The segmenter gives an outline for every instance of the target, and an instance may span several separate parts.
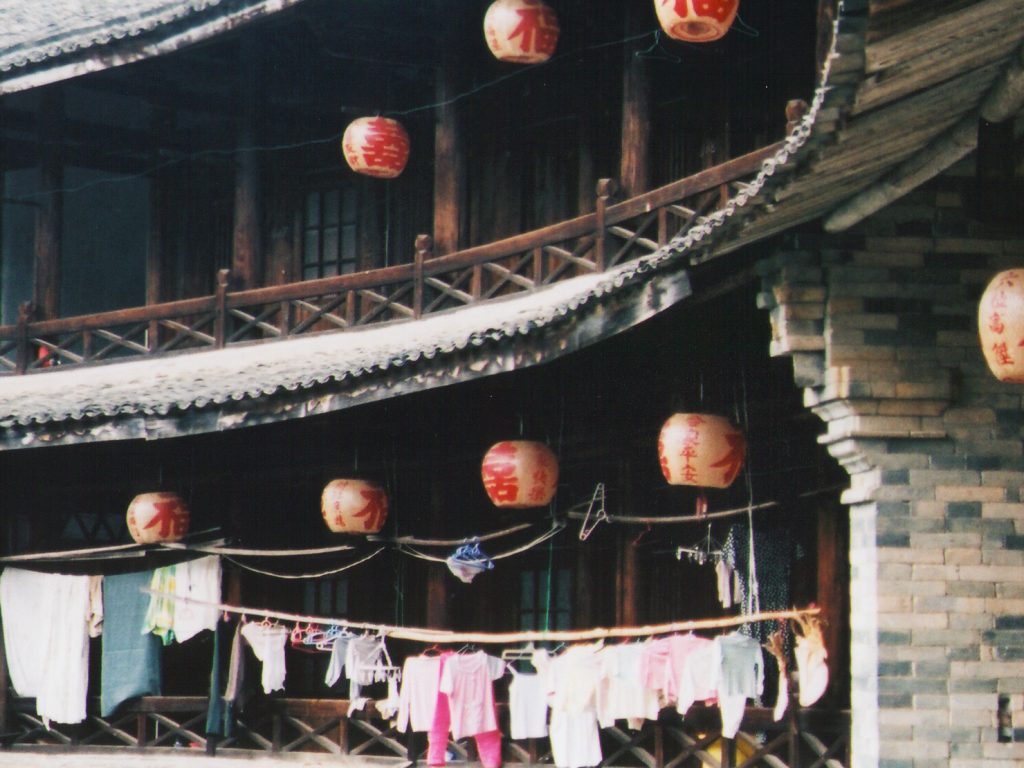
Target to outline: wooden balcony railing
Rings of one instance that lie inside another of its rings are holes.
[[[185,350],[217,349],[240,343],[287,338],[305,334],[415,318],[527,291],[578,275],[599,272],[657,250],[729,199],[730,187],[741,187],[781,145],[772,145],[630,199],[612,205],[613,181],[598,182],[595,212],[488,244],[434,257],[429,235],[417,237],[413,262],[359,273],[255,289],[230,292],[228,270],[219,272],[214,295],[84,316],[33,321],[30,305],[23,305],[17,324],[0,326],[0,376],[50,370],[60,366],[144,357]]]
[[[150,750],[169,748],[231,753],[271,753],[314,752],[361,758],[368,762],[407,767],[425,760],[426,735],[399,733],[390,722],[380,717],[371,703],[366,709],[351,713],[346,700],[263,697],[255,699],[235,721],[230,738],[208,737],[204,732],[207,701],[206,697],[143,697],[117,715],[106,719],[92,713],[83,725],[46,727],[34,713],[33,700],[17,700],[9,714],[7,740],[16,749],[128,748]],[[639,731],[617,727],[601,728],[602,768],[842,768],[849,765],[849,712],[790,709],[781,721],[774,722],[771,709],[748,707],[736,738],[722,738],[719,709],[697,705],[684,718],[667,708],[657,721],[647,721]],[[523,766],[552,765],[548,739],[511,740],[503,737],[502,751],[504,763]],[[476,761],[472,739],[448,743],[459,761]],[[508,734],[507,707],[499,705],[499,722],[503,733]]]

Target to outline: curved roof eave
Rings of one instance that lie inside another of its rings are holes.
[[[0,95],[14,93],[169,53],[224,33],[248,22],[279,12],[303,0],[92,0],[88,3],[69,4],[63,0],[0,0],[0,16],[4,21],[0,34]]]

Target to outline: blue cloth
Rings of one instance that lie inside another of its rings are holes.
[[[110,716],[122,702],[143,695],[159,695],[161,690],[161,641],[155,634],[142,632],[150,597],[140,590],[149,588],[153,571],[104,576],[103,587],[104,617],[102,641],[101,693],[101,716]]]

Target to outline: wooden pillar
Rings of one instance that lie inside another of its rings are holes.
[[[255,41],[250,36],[242,37],[240,76],[240,92],[241,106],[237,137],[236,170],[234,204],[234,221],[232,251],[232,273],[240,288],[256,287],[261,282],[261,226],[260,163],[258,154],[253,148],[258,140],[257,122],[258,102],[258,58]]]
[[[460,135],[457,105],[450,100],[459,92],[457,79],[458,67],[451,56],[444,56],[442,65],[437,69],[436,82],[435,147],[434,190],[434,253],[444,255],[458,250],[460,245],[461,205],[464,194],[464,166]]]
[[[637,46],[635,42],[626,44],[624,52],[621,147],[621,159],[619,180],[624,196],[630,197],[647,190],[649,186],[650,89],[645,59],[636,56]],[[633,37],[649,23],[649,8],[640,9],[636,4],[626,4],[626,37]]]
[[[639,608],[638,604],[639,592],[637,547],[635,543],[638,531],[627,527],[617,534],[618,548],[617,588],[616,625],[621,626],[634,626],[639,624]],[[633,496],[631,485],[631,477],[628,464],[624,463],[621,467],[619,473],[623,499],[623,509],[632,510]]]
[[[845,514],[845,509],[836,503],[824,503],[819,506],[817,518],[817,550],[818,554],[817,575],[817,588],[818,604],[821,609],[822,633],[826,650],[830,684],[826,695],[838,702],[845,700],[845,689],[850,676],[846,673],[849,644],[843,636],[844,617],[848,615],[848,600],[849,586],[846,570],[849,548],[847,529],[840,517]]]
[[[63,113],[63,95],[59,87],[52,87],[44,90],[39,106],[38,122],[40,184],[40,204],[36,211],[34,265],[34,304],[38,319],[50,319],[59,317],[60,308],[63,199],[62,119]]]
[[[429,496],[430,504],[429,515],[430,535],[436,535],[444,530],[445,488],[443,480],[444,472],[438,471],[445,453],[442,433],[435,418],[429,442],[424,442],[423,446],[429,446],[431,458],[431,469],[429,473]],[[423,563],[426,570],[426,624],[427,628],[450,629],[448,603],[449,598],[447,582],[448,570],[442,563]]]

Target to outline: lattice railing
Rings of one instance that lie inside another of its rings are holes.
[[[779,146],[774,145],[613,205],[614,184],[606,179],[598,183],[594,212],[499,241],[435,257],[430,236],[417,237],[413,262],[359,273],[255,289],[230,292],[228,271],[219,271],[214,295],[72,318],[34,321],[30,305],[22,305],[17,324],[0,326],[0,375],[50,370],[56,367],[149,356],[179,351],[222,348],[231,345],[417,318],[505,296],[526,293],[567,278],[601,271],[651,253],[702,221],[709,211],[728,202],[731,190],[744,187],[743,178],[752,177]]]
[[[7,740],[25,749],[33,745],[59,745],[65,747],[193,748],[213,752],[220,750],[272,753],[317,752],[394,761],[396,766],[425,761],[426,735],[398,733],[392,723],[380,717],[371,704],[367,711],[349,712],[347,701],[285,698],[257,698],[235,721],[232,735],[209,743],[205,734],[206,699],[202,697],[143,697],[129,710],[108,719],[91,714],[83,725],[45,727],[27,700],[20,700],[11,714]],[[845,712],[794,711],[780,722],[773,722],[771,710],[751,707],[746,710],[741,730],[734,739],[722,739],[718,709],[697,706],[684,719],[667,709],[656,722],[647,721],[639,731],[617,726],[600,730],[605,768],[841,768],[849,765],[849,715]],[[526,766],[552,763],[547,739],[504,740],[503,761]],[[476,760],[472,740],[449,743],[449,747],[463,762]],[[507,734],[507,711],[500,707],[502,731]]]

